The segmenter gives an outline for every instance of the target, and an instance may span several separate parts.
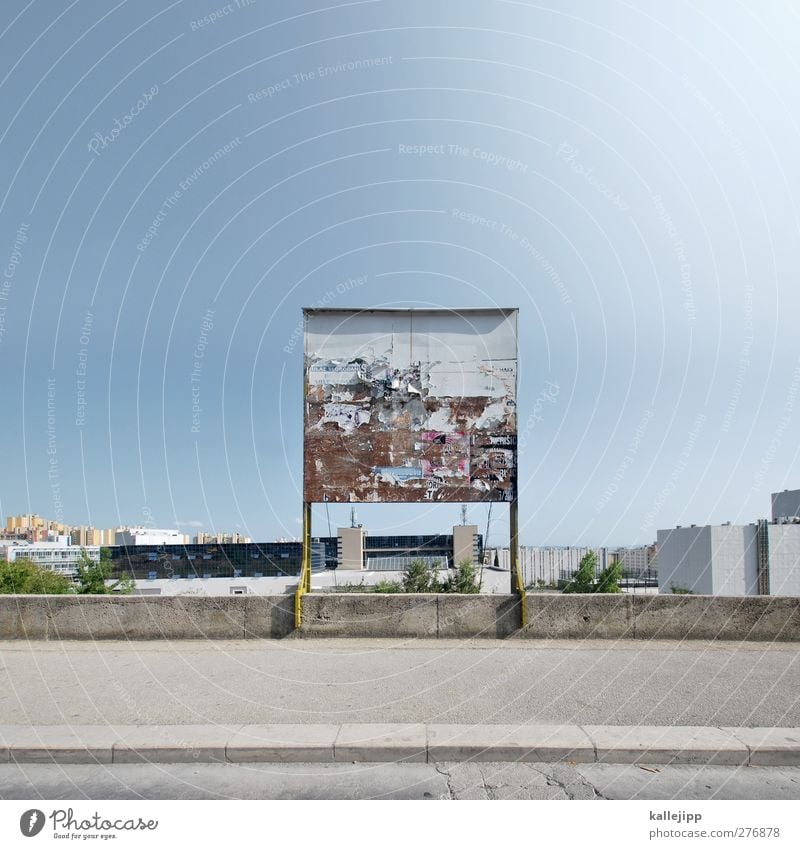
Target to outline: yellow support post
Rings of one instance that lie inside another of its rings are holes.
[[[311,504],[307,502],[304,503],[303,524],[303,554],[305,582],[305,592],[311,592]]]
[[[518,503],[516,493],[510,504],[510,556],[511,590],[519,595],[521,607],[521,625],[524,629],[527,625],[527,611],[526,592],[519,564],[518,550],[519,546],[518,519]]]
[[[311,591],[311,505],[308,501],[303,503],[303,526],[301,567],[299,583],[295,596],[295,626],[299,629],[302,623],[302,596]]]

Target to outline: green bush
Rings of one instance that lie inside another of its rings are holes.
[[[402,592],[409,593],[436,593],[441,591],[436,564],[429,566],[423,559],[414,559],[408,565],[401,580]]]
[[[581,560],[577,571],[570,582],[563,589],[563,593],[618,593],[622,591],[619,585],[622,574],[622,565],[616,562],[609,565],[601,571],[600,575],[595,578],[598,563],[597,554],[593,551],[589,551]]]
[[[539,578],[527,586],[526,589],[533,592],[540,591],[544,589],[555,589],[557,585],[548,583],[545,579]]]
[[[408,564],[400,581],[385,579],[378,580],[375,584],[364,584],[363,580],[358,584],[341,584],[336,588],[336,592],[351,593],[376,593],[385,594],[408,593],[450,593],[475,594],[481,592],[481,584],[475,565],[469,561],[464,561],[441,583],[438,576],[438,563],[428,565],[423,559],[417,558]]]
[[[679,595],[690,594],[694,594],[693,591],[685,587],[677,585],[671,585],[671,593]]]
[[[13,562],[6,562],[0,561],[0,594],[67,594],[75,592],[75,588],[72,582],[68,577],[48,569],[42,568],[27,559],[19,559]]]
[[[476,594],[481,592],[481,584],[476,572],[476,568],[471,561],[465,559],[457,568],[454,575],[448,576],[442,584],[440,591],[447,593]]]
[[[563,591],[565,593],[589,593],[594,592],[596,568],[597,566],[597,554],[593,551],[589,551],[581,560],[577,571],[570,582],[566,586]]]
[[[616,562],[609,565],[602,571],[598,577],[594,592],[599,593],[618,593],[622,592],[619,582],[622,577],[622,567],[620,563]]]
[[[374,586],[374,593],[399,593],[403,592],[401,582],[384,579],[376,582]]]
[[[364,593],[373,592],[373,586],[364,584],[363,579],[359,584],[348,583],[340,584],[333,588],[335,592],[344,593]]]
[[[109,549],[103,548],[100,552],[100,560],[96,562],[89,557],[86,551],[82,550],[77,569],[77,576],[79,584],[77,591],[80,594],[107,594],[114,593],[131,594],[135,585],[133,579],[124,572],[121,578],[112,584],[107,584],[106,581],[110,578],[112,567]]]

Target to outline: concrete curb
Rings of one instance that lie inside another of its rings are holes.
[[[468,725],[389,725],[361,724],[301,725],[94,726],[0,726],[0,763],[190,763],[298,762],[313,763],[352,762],[440,762],[446,761],[615,763],[620,764],[707,764],[741,766],[800,766],[800,728],[749,728],[686,726]]]

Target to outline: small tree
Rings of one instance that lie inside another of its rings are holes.
[[[493,565],[495,569],[499,569],[500,567],[499,559],[499,555],[497,550],[495,550],[494,557],[494,561]]]
[[[0,562],[0,594],[66,594],[74,592],[73,584],[68,577],[49,569],[43,568],[26,559],[22,558],[11,562]]]
[[[402,580],[402,591],[406,593],[423,593],[440,592],[440,587],[438,576],[438,571],[435,566],[430,566],[422,559],[418,558],[411,561],[405,571]]]
[[[622,577],[622,565],[618,562],[613,562],[601,571],[595,587],[593,591],[597,593],[618,593],[622,592],[619,583]]]
[[[570,582],[566,586],[563,591],[565,593],[590,593],[595,591],[595,579],[597,564],[597,554],[593,551],[589,551],[581,560],[577,571]]]
[[[459,565],[454,575],[448,577],[442,584],[441,591],[449,593],[476,594],[481,592],[481,584],[477,577],[475,565],[469,560],[464,560]]]
[[[113,569],[108,548],[101,548],[99,561],[92,560],[86,551],[82,549],[77,569],[77,574],[79,585],[78,594],[107,594],[116,592],[129,595],[134,589],[134,581],[127,573],[123,573],[119,579],[113,583],[107,585],[106,581],[111,577],[112,567]]]

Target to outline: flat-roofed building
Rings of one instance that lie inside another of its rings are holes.
[[[748,525],[690,526],[658,531],[659,571],[659,592],[666,593],[687,591],[696,594],[738,596],[758,594],[757,524]]]
[[[777,522],[783,519],[800,519],[800,490],[785,490],[778,493],[772,493],[771,497],[772,507],[772,518],[773,522]]]
[[[39,567],[70,576],[77,574],[77,567],[84,552],[92,560],[96,562],[100,560],[100,546],[79,546],[69,544],[68,537],[64,536],[57,541],[28,543],[19,541],[12,542],[0,541],[0,558],[9,562],[14,562],[20,560],[29,560]]]
[[[182,545],[189,542],[188,537],[176,529],[159,529],[140,527],[133,527],[117,531],[115,542],[116,546],[125,546]]]
[[[761,520],[747,525],[726,525],[676,528],[658,531],[658,562],[659,592],[687,592],[698,594],[736,596],[755,595],[800,596],[800,522]]]

